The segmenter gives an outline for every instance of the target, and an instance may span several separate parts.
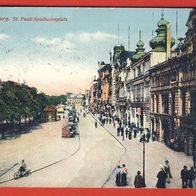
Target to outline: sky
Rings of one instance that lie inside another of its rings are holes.
[[[135,51],[137,42],[139,38],[139,31],[141,30],[142,41],[146,44],[144,46],[146,52],[150,51],[149,41],[152,39],[152,35],[156,37],[157,22],[161,19],[162,9],[158,8],[59,8],[34,8],[28,7],[24,8],[20,7],[0,7],[0,80],[12,80],[29,85],[37,88],[39,92],[43,92],[49,95],[60,95],[69,92],[81,93],[89,88],[94,76],[97,75],[98,61],[103,61],[109,64],[109,53],[118,42],[118,23],[119,25],[119,44],[123,44],[128,51],[128,29],[130,25],[130,50]],[[186,23],[190,9],[168,9],[163,9],[164,19],[170,22],[172,37],[184,37],[187,30]],[[54,18],[63,19],[57,22],[51,21],[31,21],[36,18],[44,18],[49,19]],[[178,27],[176,33],[176,10],[178,14]]]

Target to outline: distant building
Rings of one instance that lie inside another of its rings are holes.
[[[89,90],[85,90],[85,96],[84,105],[88,107],[89,105],[89,101],[90,91]]]
[[[70,106],[83,106],[84,96],[85,95],[79,94],[71,94],[71,95],[67,97],[67,104]]]
[[[65,110],[65,105],[61,104],[59,104],[59,106],[58,104],[56,108],[57,112],[57,118],[58,120],[65,119],[67,116],[68,118],[68,112],[69,111]]]
[[[57,119],[57,111],[55,107],[56,106],[46,106],[48,107],[44,108],[43,115],[43,121],[46,122],[56,121]]]
[[[101,81],[101,103],[103,103],[107,104],[111,103],[111,88],[110,90],[111,86],[111,73],[112,69],[110,64],[107,64],[103,63],[101,64],[100,64],[98,72],[99,74],[99,78]]]

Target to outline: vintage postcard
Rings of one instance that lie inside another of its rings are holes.
[[[0,187],[48,187],[79,188],[146,188],[169,188],[196,188],[196,48],[196,9],[186,8],[120,8],[44,7],[0,7],[0,155]]]

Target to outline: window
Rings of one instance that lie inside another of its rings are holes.
[[[171,82],[175,82],[177,79],[177,72],[176,71],[172,71],[171,74]]]
[[[171,114],[175,114],[175,93],[176,92],[172,93],[171,98]]]
[[[156,95],[156,108],[157,112],[156,110],[157,114],[159,111],[159,95]]]
[[[133,76],[135,79],[136,76],[135,69],[133,69]]]
[[[183,91],[181,92],[182,104],[182,116],[185,116],[186,110],[186,95],[185,91]]]
[[[139,66],[138,69],[138,78],[141,74],[141,66]]]
[[[162,101],[163,113],[169,114],[169,94],[166,94],[162,95]]]
[[[191,92],[190,95],[190,102],[191,114],[192,116],[196,116],[196,92]]]

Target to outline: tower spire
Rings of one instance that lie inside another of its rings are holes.
[[[130,27],[129,25],[128,32],[128,49],[130,52]]]
[[[162,9],[161,19],[164,19],[164,15],[163,8]]]
[[[141,40],[141,29],[139,32],[139,40]]]
[[[154,24],[154,10],[153,8],[152,15],[152,21]],[[154,35],[153,34],[153,29],[152,32],[152,39]]]
[[[176,8],[176,40],[178,40],[178,10]]]

